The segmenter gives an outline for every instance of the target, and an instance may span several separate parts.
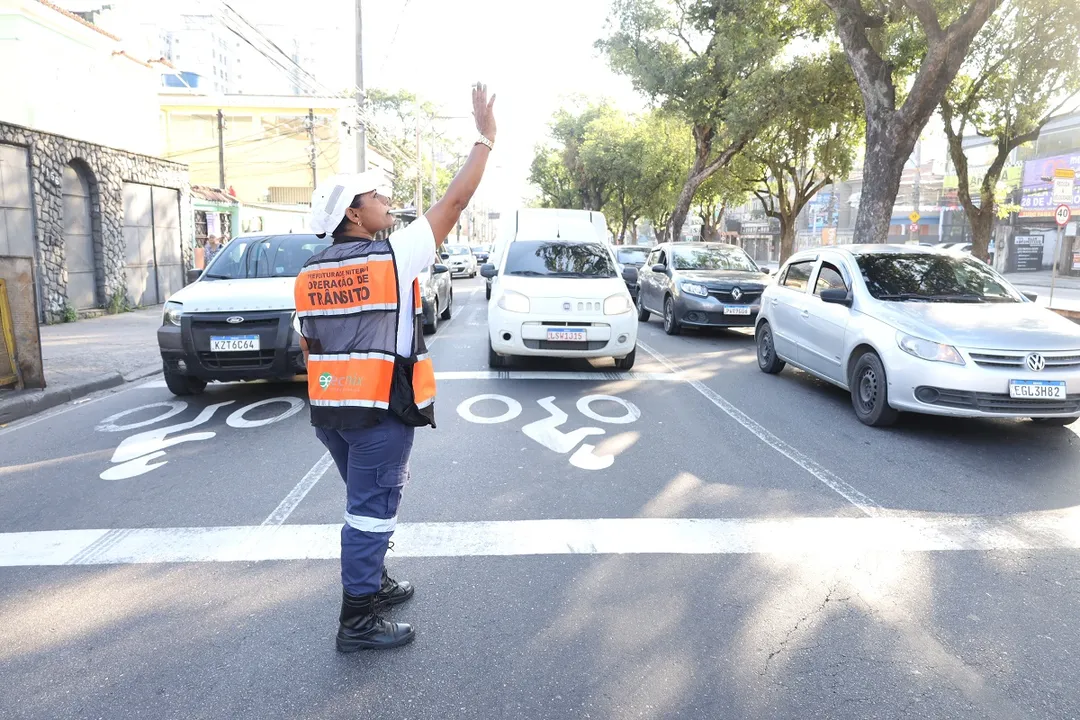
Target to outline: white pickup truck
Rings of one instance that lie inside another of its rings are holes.
[[[294,328],[295,306],[293,294],[295,279],[306,260],[333,242],[330,237],[320,239],[312,234],[238,236],[223,247],[196,281],[174,294],[165,305],[158,340],[167,387],[176,395],[189,395],[202,392],[209,381],[233,381],[291,378],[306,371],[297,333]]]

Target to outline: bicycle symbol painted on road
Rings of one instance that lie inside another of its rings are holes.
[[[235,404],[234,400],[206,406],[193,420],[141,432],[124,439],[113,453],[110,461],[113,465],[99,475],[102,480],[126,480],[146,474],[167,464],[168,460],[162,460],[168,448],[184,443],[210,440],[216,436],[215,431],[186,432],[209,422],[220,408]],[[238,429],[256,428],[278,422],[298,413],[306,406],[301,398],[285,396],[266,399],[251,403],[232,412],[226,419],[226,426]],[[187,409],[188,402],[176,400],[148,404],[119,412],[101,421],[95,429],[100,432],[124,432],[153,425],[178,415]],[[249,420],[246,415],[257,408],[282,402],[288,406],[279,413],[257,420]],[[166,408],[156,416],[146,420],[117,424],[125,417],[153,408]]]
[[[599,427],[588,426],[565,432],[559,428],[569,420],[569,415],[555,404],[556,396],[551,396],[536,401],[550,416],[522,426],[522,432],[528,437],[543,446],[559,454],[571,453],[569,461],[573,466],[586,470],[601,470],[611,467],[614,462],[614,456],[609,454],[596,455],[596,445],[583,442],[586,438],[605,435],[606,431]],[[467,399],[457,406],[457,413],[466,421],[478,424],[499,424],[512,421],[520,415],[523,409],[520,403],[511,397],[495,394],[481,394]],[[636,421],[642,416],[637,406],[626,400],[612,395],[588,395],[579,399],[576,404],[577,411],[593,421],[615,425],[625,425]],[[494,401],[504,404],[507,410],[500,415],[491,417],[479,416],[472,412],[472,407],[480,401]],[[606,400],[620,405],[625,412],[615,416],[604,415],[594,411],[592,404]]]

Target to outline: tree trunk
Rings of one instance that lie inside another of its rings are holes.
[[[913,151],[922,126],[906,126],[894,114],[889,120],[882,122],[871,121],[866,129],[867,143],[864,157],[863,180],[858,213],[854,231],[854,242],[859,243],[887,243],[894,206],[901,182],[905,164]]]
[[[751,139],[752,134],[747,133],[733,141],[710,162],[715,131],[712,127],[698,125],[693,128],[695,144],[695,158],[685,183],[681,191],[669,223],[670,241],[677,242],[681,239],[682,229],[697,191],[704,182],[721,168],[726,167]]]
[[[795,252],[795,238],[796,218],[787,219],[783,217],[780,218],[781,231],[780,254],[779,263],[782,264]]]
[[[985,208],[974,215],[968,213],[968,219],[972,229],[973,240],[972,245],[972,255],[984,261],[989,262],[989,246],[994,226],[995,214],[991,207],[989,211]]]

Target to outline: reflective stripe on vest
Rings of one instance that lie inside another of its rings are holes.
[[[348,315],[368,311],[393,311],[397,309],[397,282],[393,256],[389,254],[373,254],[339,261],[318,262],[305,267],[298,276],[294,292],[298,317]]]
[[[413,288],[414,304],[414,313],[419,316],[423,314],[422,298],[419,280],[414,280]]]
[[[412,372],[412,382],[415,403],[418,408],[425,408],[434,402],[436,391],[435,377],[432,360],[428,352],[418,356]]]
[[[373,352],[371,353],[319,354],[309,355],[308,368],[310,402],[312,406],[331,407],[360,407],[388,409],[395,359],[391,354]]]

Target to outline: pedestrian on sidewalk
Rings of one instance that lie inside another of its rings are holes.
[[[316,188],[312,200],[311,229],[320,237],[331,233],[334,243],[305,262],[295,284],[297,318],[307,367],[311,420],[320,441],[328,448],[346,485],[347,504],[341,536],[341,577],[343,593],[336,644],[340,652],[396,647],[410,642],[415,635],[411,625],[383,620],[380,610],[408,601],[415,591],[410,583],[391,579],[383,563],[395,527],[402,488],[409,477],[409,462],[416,427],[434,426],[435,379],[419,319],[422,307],[418,276],[434,262],[437,243],[445,239],[472,198],[482,178],[495,138],[494,96],[488,99],[486,86],[478,83],[472,90],[473,112],[480,137],[443,198],[408,226],[380,240],[375,237],[395,224],[388,192],[374,172],[334,176]]]

